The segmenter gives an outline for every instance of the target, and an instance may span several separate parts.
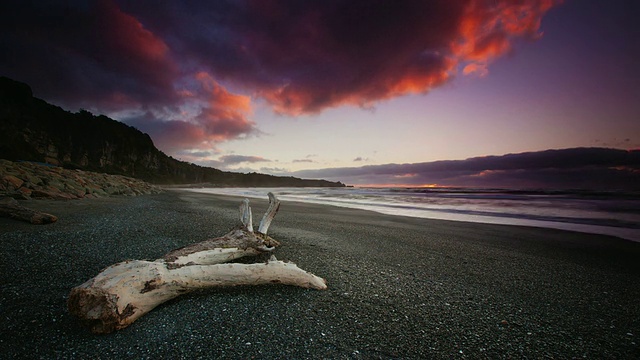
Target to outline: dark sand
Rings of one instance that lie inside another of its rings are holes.
[[[237,223],[238,198],[169,191],[161,195],[69,201],[31,201],[24,204],[59,216],[56,224],[41,226],[0,218],[0,358],[130,359],[263,358],[267,359],[422,358],[560,358],[627,359],[640,358],[640,244],[609,237],[543,229],[396,217],[359,210],[284,202],[269,234],[283,243],[275,255],[327,279],[329,290],[317,291],[279,285],[214,289],[187,294],[160,306],[128,328],[109,335],[93,335],[66,312],[66,300],[70,289],[96,275],[102,268],[126,259],[154,259],[177,247],[222,235]],[[267,202],[252,200],[254,219],[260,219]]]

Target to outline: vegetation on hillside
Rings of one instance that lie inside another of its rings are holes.
[[[41,162],[73,169],[77,169],[129,176],[160,184],[208,183],[215,186],[266,186],[270,187],[285,186],[308,186],[312,187],[333,186],[345,186],[341,183],[322,180],[309,180],[290,177],[281,177],[256,173],[247,174],[228,172],[180,161],[165,154],[155,147],[150,136],[132,127],[102,115],[96,116],[87,111],[82,110],[77,113],[72,113],[34,97],[29,85],[0,76],[0,158],[15,161],[23,160]]]

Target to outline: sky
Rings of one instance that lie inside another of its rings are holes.
[[[577,147],[601,147],[627,150],[640,149],[640,27],[636,21],[640,6],[636,0],[532,0],[308,1],[282,0],[190,2],[105,0],[101,1],[71,1],[3,2],[0,8],[0,74],[30,84],[35,96],[74,112],[83,109],[119,120],[150,134],[157,148],[178,159],[225,170],[325,178],[357,185],[456,185],[456,179],[422,176],[415,172],[430,168],[418,164]],[[361,169],[386,169],[385,177]],[[638,166],[626,166],[619,171],[638,173]],[[476,169],[479,173],[501,169]]]

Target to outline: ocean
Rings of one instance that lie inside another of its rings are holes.
[[[390,215],[472,222],[541,227],[615,236],[634,241],[640,241],[640,192],[572,190],[522,190],[459,188],[371,188],[349,187],[347,188],[191,188],[187,190],[196,192],[267,199],[267,192],[272,192],[281,200],[303,202],[369,210]]]

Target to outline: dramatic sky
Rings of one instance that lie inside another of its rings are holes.
[[[322,177],[354,184],[427,184],[456,185],[449,179],[421,176],[424,163],[574,147],[604,147],[628,150],[640,148],[640,51],[639,2],[635,0],[514,0],[322,1],[274,0],[189,2],[167,1],[42,1],[3,2],[0,6],[0,74],[30,84],[36,96],[75,112],[81,108],[120,120],[150,134],[157,147],[178,159],[228,170]],[[476,168],[478,176],[501,168]],[[384,170],[384,179],[366,169]]]

